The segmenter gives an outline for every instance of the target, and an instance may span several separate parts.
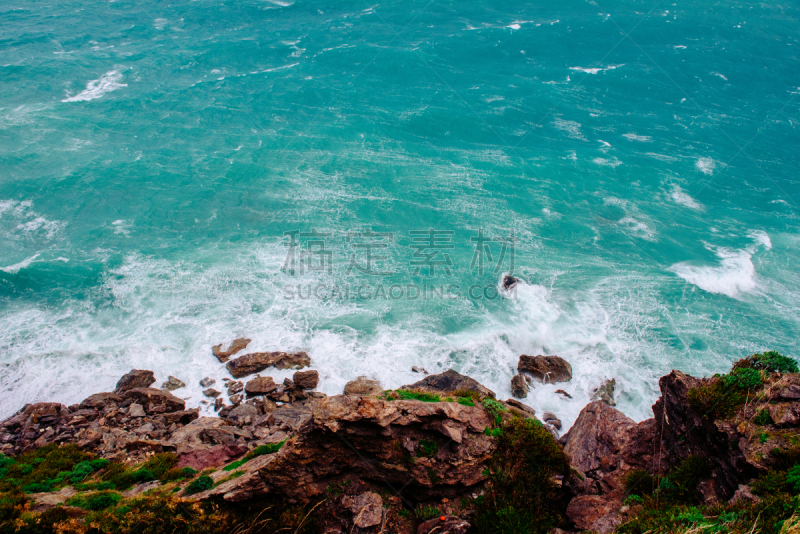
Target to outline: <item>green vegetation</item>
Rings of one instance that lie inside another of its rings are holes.
[[[184,495],[191,495],[205,491],[211,489],[214,485],[213,479],[207,475],[203,475],[194,480],[188,485],[184,491]]]
[[[440,509],[430,506],[419,507],[415,512],[415,515],[417,519],[421,521],[425,521],[441,515]]]
[[[417,456],[421,457],[422,456],[431,457],[435,456],[438,452],[438,444],[434,441],[430,441],[423,439],[419,441],[417,449],[416,448]]]
[[[763,426],[771,424],[773,422],[770,414],[768,410],[762,408],[753,419],[753,422],[757,425]]]
[[[466,406],[473,407],[475,406],[475,402],[471,398],[465,397],[459,397],[457,401],[460,404]]]
[[[441,400],[440,396],[423,390],[407,390],[399,389],[401,390],[387,391],[384,395],[385,400],[416,400],[424,402],[440,402]]]
[[[763,384],[762,371],[752,366],[745,366],[740,364],[749,360],[741,360],[733,366],[732,371],[728,374],[713,377],[699,386],[692,388],[687,395],[689,405],[696,411],[709,418],[728,418],[734,415],[737,409],[749,399],[754,398],[756,392]]]
[[[775,351],[766,351],[768,352],[754,354],[747,358],[740,360],[734,364],[734,368],[752,368],[758,370],[763,370],[768,372],[789,373],[798,373],[800,370],[796,361]]]
[[[122,498],[120,494],[109,492],[103,492],[90,495],[77,495],[67,500],[68,505],[95,511],[103,510],[118,503]]]
[[[488,415],[495,425],[500,425],[502,421],[502,415],[507,411],[505,407],[499,402],[491,398],[487,398],[482,401],[482,404],[487,412]]]
[[[242,458],[224,467],[223,470],[228,471],[232,471],[236,469],[253,458],[264,455],[274,453],[281,449],[287,440],[285,439],[278,443],[267,444],[261,445],[249,452]]]
[[[554,481],[555,475],[570,476],[569,462],[561,447],[538,420],[513,416],[500,427],[502,431],[497,437],[496,450],[490,463],[488,491],[483,499],[475,503],[474,530],[475,534],[520,534],[545,532],[555,526],[567,503],[556,500],[558,488]],[[496,408],[494,404],[483,402],[488,411]]]
[[[221,484],[240,477],[245,474],[245,471],[236,471],[230,474],[226,477],[220,480],[214,484],[214,488],[215,487]]]

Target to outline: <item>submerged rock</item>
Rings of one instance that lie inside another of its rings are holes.
[[[200,385],[204,388],[207,388],[214,384],[215,384],[216,380],[209,377],[205,377],[200,381]]]
[[[592,402],[597,401],[602,402],[610,406],[617,406],[614,399],[615,379],[606,380],[600,387],[594,389],[591,399]]]
[[[412,366],[412,372],[419,373],[421,373],[426,375],[430,374],[424,368],[416,366]]]
[[[291,353],[279,352],[265,352],[263,353],[253,353],[242,356],[227,363],[227,368],[234,378],[239,378],[260,372],[270,367],[274,367],[277,369],[300,369],[310,366],[310,359],[306,352]]]
[[[558,394],[559,394],[565,397],[565,398],[572,399],[572,396],[568,393],[565,391],[561,389],[559,389],[554,392]]]
[[[246,338],[239,338],[234,340],[227,350],[222,350],[222,344],[219,344],[212,347],[212,353],[222,364],[228,361],[230,357],[247,347],[251,340]]]
[[[504,275],[502,283],[502,285],[505,290],[509,290],[516,286],[516,285],[519,281],[518,279],[510,275]]]
[[[179,379],[175,377],[170,375],[167,380],[162,384],[161,388],[170,391],[185,387],[185,383]]]
[[[535,356],[521,355],[518,364],[518,371],[528,373],[545,383],[565,382],[571,380],[572,376],[572,372],[571,365],[562,358],[557,356],[545,356],[539,355]]]

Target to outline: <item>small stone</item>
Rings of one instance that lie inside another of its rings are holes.
[[[513,288],[517,284],[519,280],[516,278],[510,275],[504,275],[502,285],[505,290],[509,290]]]
[[[212,388],[210,388],[205,390],[204,389],[203,393],[206,397],[213,398],[217,398],[221,393],[221,392]]]
[[[288,378],[284,378],[283,383],[284,387],[287,389],[293,388],[294,386],[294,382],[290,379],[287,377]]]
[[[222,407],[223,409],[224,404],[224,400],[223,399],[219,397],[215,399],[214,408],[215,411],[219,412]]]
[[[148,422],[144,424],[135,430],[136,433],[147,433],[151,432],[155,430],[155,428],[153,424]]]
[[[185,387],[185,383],[179,379],[175,377],[170,375],[167,380],[162,384],[161,388],[170,391]]]
[[[129,406],[128,415],[130,417],[145,417],[145,412],[143,406],[137,403],[133,403]]]
[[[244,390],[244,385],[242,381],[238,381],[228,383],[227,388],[229,395],[233,395],[240,392]]]
[[[560,394],[567,398],[572,399],[572,396],[565,391],[561,389],[559,389],[555,391],[555,393]]]
[[[230,397],[230,399],[231,403],[235,406],[237,406],[242,403],[243,395],[239,394],[237,394]]]
[[[421,373],[427,375],[429,374],[424,368],[416,366],[413,366],[412,368],[412,372],[419,373]]]
[[[200,385],[205,388],[207,388],[214,384],[216,380],[209,377],[205,377],[200,381]]]

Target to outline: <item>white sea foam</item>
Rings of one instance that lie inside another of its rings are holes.
[[[699,204],[678,185],[674,184],[672,188],[671,197],[676,203],[680,204],[695,210],[701,210],[702,208]]]
[[[370,331],[345,325],[371,323],[390,309],[387,305],[282,298],[281,284],[298,281],[279,272],[286,253],[277,243],[227,257],[225,262],[203,267],[184,262],[174,264],[140,255],[128,256],[122,265],[109,273],[102,290],[114,304],[102,312],[107,326],[97,328],[97,309],[83,301],[75,301],[68,309],[20,308],[0,311],[0,334],[7,366],[0,368],[0,387],[19,402],[0,404],[0,418],[7,416],[26,402],[46,400],[75,403],[89,394],[84,388],[69,388],[68,384],[85,384],[87,375],[92,377],[92,392],[112,389],[119,376],[132,368],[153,368],[160,383],[170,374],[180,377],[188,386],[174,392],[196,407],[204,400],[199,382],[204,376],[225,377],[224,365],[211,356],[210,345],[244,336],[254,339],[248,350],[307,350],[321,377],[321,391],[338,395],[346,382],[361,374],[377,377],[385,387],[397,387],[420,379],[410,368],[418,364],[434,374],[451,368],[480,380],[504,399],[510,396],[510,384],[520,354],[559,354],[572,363],[574,376],[571,382],[555,385],[537,385],[527,401],[536,409],[555,411],[568,429],[602,377],[617,378],[619,404],[626,414],[636,419],[652,416],[647,408],[655,396],[623,358],[612,359],[609,350],[620,350],[618,338],[607,333],[615,327],[603,305],[594,297],[521,281],[513,293],[504,293],[499,311],[490,313],[465,299],[452,302],[475,326],[445,335],[432,328],[427,311],[413,312],[420,303],[395,303],[409,307],[402,322],[392,324],[380,323]],[[291,376],[292,370],[269,372],[278,381]],[[552,392],[560,387],[575,397],[570,401]],[[317,328],[320,323],[341,325],[336,328]],[[207,404],[203,414],[214,415]],[[607,309],[616,309],[613,299]]]
[[[716,166],[715,162],[712,158],[702,157],[697,159],[695,166],[699,170],[705,174],[712,175]]]
[[[100,98],[107,93],[128,86],[119,82],[122,80],[122,74],[116,70],[111,70],[104,74],[100,79],[90,81],[82,92],[74,96],[63,99],[62,102],[74,102],[87,101]]]
[[[23,269],[31,265],[39,255],[38,253],[33,256],[26,259],[16,264],[0,268],[0,270],[10,274],[14,274]]]
[[[768,250],[772,250],[772,243],[770,238],[768,234],[761,230],[753,230],[747,234],[758,244],[762,245]]]
[[[595,164],[603,166],[609,166],[615,168],[623,163],[615,157],[613,159],[609,159],[597,157],[592,160]]]
[[[591,68],[575,67],[570,67],[570,70],[576,70],[584,72],[590,74],[597,74],[605,71],[614,70],[620,67],[624,66],[624,63],[619,65],[610,65],[606,67]]]
[[[672,265],[669,269],[681,278],[707,292],[726,295],[732,298],[739,298],[742,293],[749,293],[756,289],[755,269],[751,260],[752,252],[745,250],[737,250],[719,247],[714,250],[720,260],[718,265],[710,266],[699,266],[684,262]]]
[[[641,136],[636,134],[630,133],[626,134],[622,136],[624,137],[631,141],[646,142],[651,142],[652,138],[649,136]]]
[[[580,130],[581,124],[577,122],[573,121],[566,120],[558,118],[552,122],[553,126],[558,129],[567,133],[569,137],[585,141],[586,139],[583,135]]]

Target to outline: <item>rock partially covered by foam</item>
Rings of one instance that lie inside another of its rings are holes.
[[[545,383],[565,382],[571,380],[572,376],[572,369],[570,364],[565,360],[558,356],[545,356],[539,355],[535,356],[521,355],[518,364],[518,371],[521,373],[528,373]]]
[[[277,369],[300,369],[310,366],[310,359],[307,353],[303,352],[292,353],[280,352],[264,352],[260,353],[250,353],[235,359],[228,362],[226,367],[233,377],[239,378],[260,372],[270,367],[274,367]]]

